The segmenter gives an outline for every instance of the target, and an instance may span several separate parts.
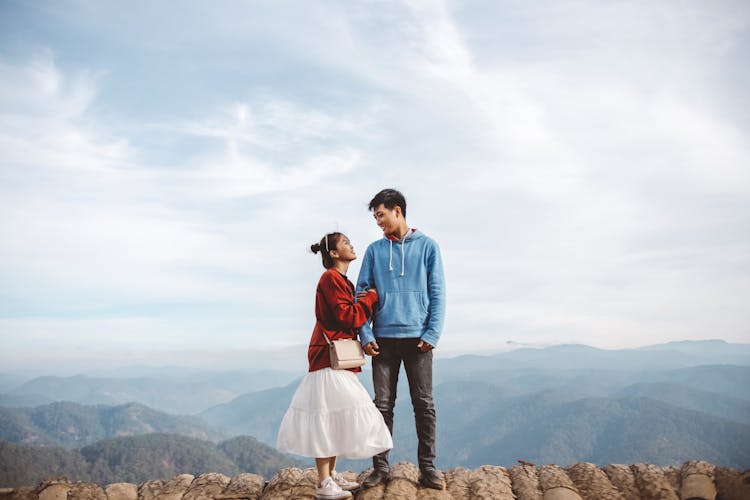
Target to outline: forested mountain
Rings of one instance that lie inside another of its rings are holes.
[[[694,411],[682,409],[650,398],[589,398],[566,402],[554,394],[542,394],[503,401],[472,417],[461,416],[461,411],[441,412],[444,431],[440,433],[438,454],[445,463],[454,463],[472,467],[485,463],[512,465],[518,458],[537,463],[554,463],[565,466],[580,461],[602,464],[644,462],[668,465],[681,463],[693,457],[741,469],[750,467],[750,426]],[[444,427],[458,418],[464,419],[458,432],[455,424],[450,431]]]
[[[221,438],[221,434],[209,427],[197,417],[189,416],[175,416],[160,412],[136,403],[132,403],[116,406],[86,406],[69,402],[59,402],[32,408],[10,408],[0,407],[0,439],[12,442],[50,446],[61,446],[71,448],[79,447],[104,439],[122,436],[130,436],[153,433],[171,433],[208,440],[216,441]]]
[[[78,452],[58,447],[37,447],[0,440],[0,487],[34,486],[45,478],[63,476],[84,480],[90,480],[89,467],[85,460]]]
[[[183,473],[197,475],[207,472],[219,472],[230,476],[242,472],[251,472],[269,477],[281,468],[306,465],[297,460],[251,438],[239,438],[216,444],[206,441],[170,434],[149,434],[101,441],[77,450],[67,450],[62,448],[38,447],[0,441],[0,487],[33,486],[43,479],[62,474],[72,480],[85,480],[104,484],[116,482],[140,482],[153,479],[168,479]]]
[[[447,382],[437,385],[434,392],[438,416],[438,463],[444,467],[462,466],[476,467],[486,463],[513,465],[518,458],[547,463],[565,464],[580,461],[600,463],[625,463],[649,460],[662,466],[696,458],[742,469],[750,467],[750,434],[746,413],[750,400],[723,394],[748,392],[742,381],[750,374],[750,367],[712,366],[634,374],[615,371],[528,371],[525,375],[512,372],[491,372],[494,376]],[[296,382],[286,387],[248,394],[200,414],[207,422],[228,435],[252,433],[263,442],[273,445],[280,421],[296,388]],[[392,454],[394,460],[414,460],[416,456],[416,437],[406,381],[400,380],[394,431],[395,448]],[[717,392],[704,391],[691,385],[704,386],[707,380],[720,383]],[[630,383],[635,378],[683,381],[669,382]],[[345,463],[355,468],[367,467],[366,461]],[[368,373],[360,379],[371,390]]]

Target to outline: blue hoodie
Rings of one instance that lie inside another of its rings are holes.
[[[378,338],[419,338],[436,347],[443,328],[445,312],[445,284],[442,263],[439,248],[436,242],[415,229],[411,229],[402,240],[385,238],[374,242],[368,246],[362,262],[357,284],[357,291],[375,287],[379,297],[373,312],[372,323],[366,322],[360,329],[360,342],[364,345]]]

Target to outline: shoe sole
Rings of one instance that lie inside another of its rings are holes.
[[[438,484],[427,482],[419,481],[420,485],[426,488],[437,490],[444,490],[445,488],[445,484]]]
[[[341,495],[337,496],[320,496],[316,494],[314,498],[321,500],[344,500],[353,498],[352,494],[348,492],[346,492],[350,494],[342,496]]]

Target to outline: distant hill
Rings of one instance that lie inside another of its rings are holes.
[[[276,440],[276,435],[282,418],[288,407],[299,381],[295,381],[287,386],[243,395],[236,398],[230,402],[216,406],[200,413],[199,417],[228,436],[237,435],[252,435],[264,442],[274,444]]]
[[[698,390],[713,392],[750,401],[750,367],[746,366],[718,365],[704,365],[670,371],[662,373],[658,376],[652,377],[652,380],[682,384]]]
[[[613,397],[617,399],[626,398],[647,398],[663,402],[681,408],[699,411],[718,417],[750,425],[750,400],[742,399],[713,392],[695,389],[677,383],[661,382],[653,383],[638,383],[624,388],[616,392]]]
[[[701,365],[727,364],[732,365],[750,365],[750,344],[731,344],[721,340],[675,342],[632,349],[600,349],[584,345],[560,345],[537,349],[525,348],[498,354],[493,356],[502,363],[499,367],[507,364],[513,368],[539,368],[547,370],[592,369],[620,370],[629,371],[677,369]]]
[[[171,434],[152,434],[100,441],[76,451],[60,448],[38,447],[0,441],[0,486],[9,487],[37,484],[41,480],[58,475],[63,475],[74,481],[83,480],[104,484],[118,482],[129,482],[138,483],[152,479],[168,479],[182,473],[197,475],[207,472],[219,472],[230,476],[242,472],[251,472],[269,477],[281,468],[308,465],[250,438],[235,439],[216,445],[210,442]]]
[[[175,416],[157,411],[140,404],[132,403],[116,406],[86,406],[69,402],[58,402],[33,408],[10,408],[0,407],[0,439],[11,442],[48,446],[62,446],[68,448],[77,448],[103,439],[159,432],[164,433],[173,433],[206,440],[218,441],[222,436],[197,418],[192,416]]]
[[[82,375],[68,377],[46,376],[34,378],[0,395],[0,406],[35,406],[56,401],[69,401],[89,405],[101,404],[114,405],[137,402],[158,410],[179,414],[191,414],[230,400],[238,395],[248,392],[261,390],[291,381],[297,375],[279,371],[247,372],[211,372],[201,371],[188,374],[175,370],[175,376],[164,375],[149,377],[93,377]]]

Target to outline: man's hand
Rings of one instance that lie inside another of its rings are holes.
[[[430,344],[422,340],[421,339],[417,345],[418,349],[423,353],[425,353],[433,349],[434,347]]]
[[[358,292],[356,296],[357,299],[361,299],[367,295],[368,293],[373,292],[377,294],[377,293],[376,289],[372,288],[368,288],[368,289]]]
[[[379,353],[379,347],[376,341],[372,341],[367,344],[363,348],[366,354],[370,356],[377,356]]]

